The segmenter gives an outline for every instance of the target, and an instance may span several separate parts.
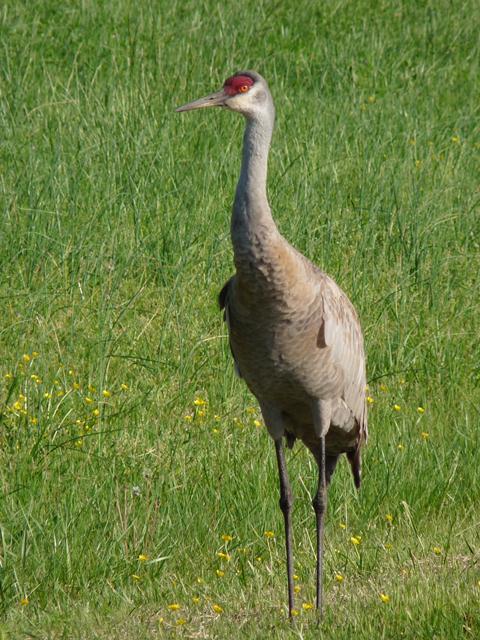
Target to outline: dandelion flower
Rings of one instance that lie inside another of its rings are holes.
[[[253,424],[255,427],[260,428],[262,425],[261,421],[257,419],[256,418],[253,422]]]
[[[293,575],[293,580],[297,581],[300,580],[300,577],[296,574]]]
[[[22,358],[23,362],[28,363],[31,361],[31,356],[27,354],[23,354]]]
[[[387,392],[388,390],[388,386],[383,383],[381,385],[380,383],[379,389],[383,392]]]
[[[420,406],[418,407],[417,408],[417,412],[421,415],[425,413],[425,408],[424,408]]]
[[[12,380],[13,378],[13,374],[11,373],[7,373],[4,375],[4,379],[7,380]]]
[[[216,572],[217,577],[221,578],[224,577],[225,573],[223,570],[219,569],[217,569]]]
[[[299,593],[301,590],[301,586],[299,585],[295,585],[294,587],[294,591],[295,593]]]
[[[46,399],[50,399],[52,398],[52,394],[49,392],[45,392],[43,395],[44,398]]]
[[[344,579],[344,576],[342,574],[338,573],[336,574],[335,575],[335,579],[338,583],[342,583]]]
[[[233,536],[229,534],[223,534],[221,537],[224,542],[231,542],[233,540]]]
[[[212,607],[213,611],[217,614],[221,614],[223,612],[223,608],[219,605],[217,604],[213,604]]]
[[[385,519],[389,524],[393,523],[393,515],[389,513],[385,515]]]
[[[385,542],[384,547],[387,551],[389,551],[393,550],[393,544],[389,543],[386,543]]]
[[[427,432],[421,432],[421,438],[425,441],[427,441],[429,438],[429,433]]]
[[[397,445],[397,449],[401,451],[402,449],[403,451],[405,447],[404,446],[402,443],[400,443]]]
[[[352,536],[350,539],[351,543],[356,546],[360,545],[362,540],[361,536]]]
[[[136,574],[132,574],[132,576],[131,576],[134,581],[137,582],[141,580],[141,577],[140,576]]]
[[[296,609],[292,609],[291,611],[291,615],[294,617],[298,616],[300,612]]]
[[[451,137],[451,139],[452,143],[457,144],[460,142],[460,137],[457,135],[455,135]]]
[[[177,603],[171,603],[173,604],[169,604],[168,607],[171,611],[177,611],[181,609],[181,605]]]
[[[29,604],[29,600],[28,596],[24,596],[20,601],[21,606],[27,606]]]
[[[339,523],[339,527],[344,530],[346,529],[346,524],[344,523]]]
[[[102,392],[103,397],[106,398],[110,398],[112,394],[111,393],[109,390],[105,389]]]
[[[138,557],[138,559],[140,562],[144,562],[148,561],[149,558],[148,555],[142,554],[141,553]]]
[[[203,584],[205,582],[203,578],[201,577],[197,577],[196,581],[197,581],[198,584]]]
[[[97,417],[100,416],[100,410],[97,408],[92,411],[93,416]]]
[[[200,418],[202,418],[206,416],[206,411],[202,409],[203,410],[199,410],[197,414]]]
[[[192,422],[193,420],[193,416],[191,415],[185,415],[184,418],[185,421],[188,422]]]
[[[193,596],[192,598],[192,602],[195,604],[199,604],[201,600],[200,597],[196,596]]]
[[[72,385],[72,388],[75,390],[80,390],[81,387],[79,383],[78,382],[74,382]]]
[[[442,551],[442,548],[438,546],[434,546],[432,549],[433,553],[436,555],[441,555]]]
[[[85,403],[87,404],[91,404],[93,403],[93,399],[87,396],[84,399]]]
[[[394,404],[393,407],[394,410],[398,412],[401,411],[401,406],[397,404]]]
[[[379,596],[382,602],[385,603],[385,604],[390,602],[390,597],[389,595],[384,593],[380,593]]]
[[[275,533],[273,531],[269,530],[268,530],[264,532],[264,537],[269,538],[273,538],[275,537]]]
[[[231,557],[229,554],[220,551],[220,552],[217,553],[217,556],[224,560],[225,560],[228,562],[230,561]]]
[[[374,402],[374,398],[370,396],[367,396],[366,399],[368,404],[373,404]]]
[[[176,620],[176,625],[179,626],[186,624],[186,619],[181,617]]]
[[[40,353],[37,351],[33,351],[31,355],[32,358],[36,358],[40,356]]]
[[[304,602],[302,605],[302,609],[306,611],[314,608],[314,606],[312,603],[308,602]]]
[[[206,400],[200,397],[198,397],[194,399],[193,404],[196,406],[202,406],[206,405]]]

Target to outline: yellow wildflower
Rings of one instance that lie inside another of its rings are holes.
[[[173,604],[169,604],[168,607],[171,611],[177,611],[181,609],[181,605],[177,603],[171,603]]]
[[[109,390],[105,389],[102,392],[103,397],[106,398],[110,398],[112,394],[111,393]]]
[[[25,363],[29,363],[31,360],[31,356],[27,354],[23,354],[22,358]]]
[[[295,593],[299,593],[301,590],[301,586],[299,585],[295,585],[294,587],[294,591]]]
[[[397,404],[394,404],[393,407],[394,410],[398,412],[401,411],[401,406]]]
[[[46,399],[50,399],[52,398],[52,394],[49,392],[45,392],[43,395],[44,398]]]
[[[212,431],[213,434],[218,434],[219,432],[220,431],[216,428],[213,428]]]
[[[219,605],[217,604],[213,604],[212,607],[213,611],[218,614],[220,614],[223,612],[223,608]]]
[[[33,351],[31,355],[33,359],[34,358],[39,357],[40,353],[36,351]]]
[[[452,143],[457,144],[460,142],[460,137],[457,135],[455,135],[451,137],[451,139]]]
[[[383,392],[387,392],[388,390],[388,386],[383,383],[381,385],[380,383],[379,389]]]
[[[192,598],[192,602],[195,604],[199,604],[201,600],[200,597],[196,596],[193,596]]]
[[[132,576],[131,576],[133,580],[137,582],[141,580],[141,577],[140,576],[136,574],[132,574]]]
[[[120,386],[121,390],[124,391],[128,390],[129,388],[128,384],[124,383],[123,382]]]
[[[351,543],[356,546],[360,545],[362,540],[361,536],[352,536],[350,539]]]
[[[96,391],[96,387],[91,384],[89,384],[87,388],[90,393],[95,393]]]
[[[222,578],[220,577],[224,577],[225,573],[223,570],[217,569],[216,572],[217,577]]]
[[[256,413],[256,409],[253,407],[248,407],[246,410],[247,413],[251,415],[255,415]]]
[[[385,542],[384,547],[387,551],[389,551],[393,550],[393,544],[389,543],[386,543]]]
[[[385,603],[389,603],[390,601],[390,597],[389,595],[384,593],[380,593],[379,596],[382,602]]]
[[[298,616],[300,612],[296,609],[292,609],[291,611],[291,615],[294,617]]]
[[[344,578],[344,576],[342,574],[338,573],[336,574],[335,575],[335,580],[340,583],[343,582]]]
[[[93,416],[97,417],[100,416],[100,410],[97,408],[92,411]]]
[[[184,418],[185,421],[188,422],[192,422],[193,420],[193,416],[189,415],[185,415]]]
[[[420,406],[418,407],[417,408],[417,412],[421,415],[425,413],[425,408],[424,408]]]
[[[219,557],[222,559],[227,561],[228,562],[230,561],[231,557],[229,554],[222,552],[218,552],[217,555]]]
[[[30,423],[35,426],[36,425],[38,424],[38,419],[35,417],[31,417],[30,419]]]
[[[393,515],[389,513],[385,515],[385,519],[389,524],[393,523]]]
[[[78,382],[74,382],[72,385],[72,388],[75,390],[79,390],[81,387],[79,383]]]
[[[405,448],[403,444],[401,443],[400,442],[397,446],[398,451],[399,450],[403,450]]]
[[[300,577],[296,574],[293,575],[293,580],[297,581],[300,580]]]
[[[197,579],[196,579],[198,584],[203,584],[205,582],[203,578],[201,577],[197,577]]]
[[[206,401],[207,400],[202,399],[204,398],[198,397],[194,399],[193,404],[196,406],[203,406],[207,404]]]
[[[433,553],[436,555],[441,555],[442,551],[442,548],[438,546],[434,546],[432,549]]]
[[[262,425],[261,421],[257,419],[256,418],[253,422],[253,424],[255,427],[260,428]]]
[[[13,378],[13,374],[11,373],[7,373],[4,375],[4,379],[7,380],[12,380]]]
[[[344,523],[339,523],[339,527],[344,530],[346,529],[346,524]]]
[[[204,418],[206,415],[206,411],[202,409],[197,412],[197,414],[200,418]]]
[[[270,530],[268,530],[264,532],[264,537],[269,538],[274,538],[275,536],[274,532]]]
[[[20,601],[21,606],[27,606],[29,604],[29,600],[28,596],[24,596]]]
[[[176,625],[179,626],[186,624],[186,619],[181,617],[176,620]]]
[[[138,559],[140,562],[144,562],[148,561],[149,558],[148,555],[142,554],[141,553],[138,557]]]
[[[308,611],[306,610],[310,610],[314,608],[314,605],[312,603],[308,602],[304,602],[302,605],[303,610]]]
[[[421,432],[421,438],[425,441],[429,439],[429,433],[427,432]]]
[[[79,447],[83,446],[83,440],[84,439],[80,438],[75,441],[75,446]]]
[[[90,404],[94,403],[93,402],[93,399],[87,396],[84,399],[85,403]]]
[[[367,396],[366,399],[368,404],[373,404],[374,402],[374,398],[370,396]]]
[[[233,540],[233,536],[229,534],[224,534],[221,536],[224,542],[229,542]]]

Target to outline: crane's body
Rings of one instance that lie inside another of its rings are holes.
[[[291,513],[292,499],[284,456],[283,437],[291,447],[298,438],[312,451],[319,468],[319,483],[313,502],[317,519],[317,608],[321,608],[323,552],[323,526],[328,484],[340,454],[346,453],[351,464],[356,486],[360,486],[360,448],[367,434],[365,358],[361,328],[355,309],[338,285],[289,244],[280,234],[272,217],[266,190],[268,154],[274,121],[274,105],[265,80],[255,71],[238,72],[226,81],[223,90],[179,108],[183,111],[210,106],[223,106],[242,113],[247,121],[243,144],[242,168],[236,191],[231,223],[231,234],[236,272],[220,292],[220,302],[228,326],[230,344],[237,370],[259,402],[267,429],[275,443],[280,479],[280,503],[285,519],[289,605],[290,616],[293,608],[293,565],[291,543]]]

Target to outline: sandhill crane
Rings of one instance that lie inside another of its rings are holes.
[[[275,115],[274,104],[266,81],[255,71],[240,71],[226,80],[221,90],[179,107],[178,112],[217,106],[241,113],[246,119],[241,170],[235,196],[231,221],[231,234],[236,272],[223,288],[218,299],[228,326],[230,345],[237,371],[258,400],[266,427],[275,444],[280,483],[280,506],[284,517],[287,564],[289,617],[294,605],[291,517],[292,499],[284,453],[283,437],[291,449],[297,437],[310,449],[319,468],[318,486],[312,502],[316,517],[317,542],[316,583],[316,608],[322,613],[323,535],[328,485],[340,454],[346,453],[352,469],[355,486],[360,487],[360,448],[367,435],[367,414],[365,400],[366,375],[362,332],[356,311],[346,295],[335,282],[289,244],[279,232],[273,219],[267,197],[267,162]]]

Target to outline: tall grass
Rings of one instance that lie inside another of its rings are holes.
[[[365,455],[363,489],[356,495],[346,465],[340,465],[331,486],[327,530],[325,638],[472,638],[480,633],[479,514],[479,237],[479,9],[476,2],[389,2],[328,0],[317,7],[306,1],[229,3],[96,1],[27,3],[5,0],[0,9],[0,173],[1,213],[0,244],[0,445],[0,604],[2,637],[76,638],[235,637],[318,637],[314,612],[308,608],[314,597],[314,522],[310,501],[316,466],[301,445],[287,459],[296,498],[294,514],[298,615],[293,626],[287,623],[283,539],[274,454],[251,395],[234,376],[224,327],[216,306],[216,294],[232,270],[228,217],[239,166],[242,121],[229,112],[175,115],[173,107],[214,90],[237,68],[255,68],[268,79],[277,105],[277,124],[271,153],[269,191],[274,214],[284,235],[339,282],[358,307],[367,341],[371,436]]]

